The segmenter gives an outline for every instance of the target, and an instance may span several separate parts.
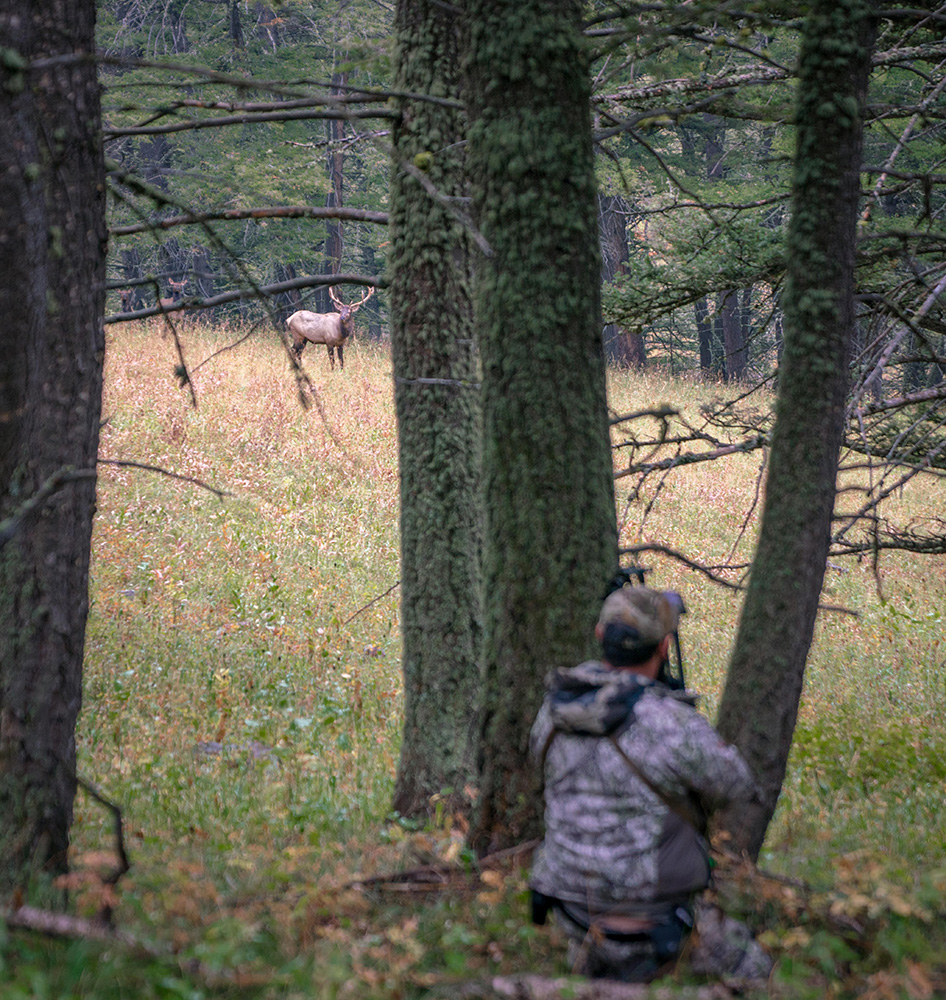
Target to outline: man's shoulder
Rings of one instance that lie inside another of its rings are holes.
[[[672,689],[660,683],[655,683],[646,689],[640,701],[638,712],[649,713],[677,720],[684,723],[694,719],[706,721],[697,708],[698,696],[695,692]]]
[[[684,743],[701,746],[712,752],[725,745],[712,725],[697,709],[693,698],[682,692],[669,691],[658,684],[645,693],[636,707],[634,724],[629,730],[650,730],[654,735],[655,740],[663,745]]]

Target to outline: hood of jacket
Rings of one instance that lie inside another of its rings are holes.
[[[578,735],[607,736],[621,729],[631,720],[637,702],[648,690],[659,697],[670,697],[692,704],[696,697],[686,692],[676,692],[633,671],[615,669],[598,661],[587,661],[572,668],[561,668],[550,674],[547,680],[547,700],[554,730]]]

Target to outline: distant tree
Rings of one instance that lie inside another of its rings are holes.
[[[602,256],[602,283],[608,283],[617,275],[627,275],[629,260],[627,240],[627,225],[628,203],[622,196],[598,194],[599,225]],[[640,332],[627,330],[616,324],[607,324],[604,329],[604,339],[606,355],[609,362],[642,370],[646,367],[647,361],[645,346]]]
[[[481,541],[479,389],[477,385],[470,292],[468,231],[450,208],[450,200],[463,194],[464,166],[462,147],[465,119],[457,102],[460,44],[459,18],[455,9],[432,0],[399,0],[396,11],[397,89],[403,93],[434,95],[436,99],[401,98],[401,115],[394,129],[394,160],[390,193],[391,218],[390,295],[392,348],[398,428],[401,514],[401,621],[405,702],[405,722],[394,804],[401,813],[416,814],[431,808],[430,796],[448,790],[453,807],[467,807],[466,789],[473,777],[481,634],[480,547]]]
[[[469,22],[465,100],[471,118],[466,151],[475,219],[489,250],[476,267],[475,317],[482,363],[484,531],[484,693],[479,796],[470,841],[480,851],[513,844],[539,831],[540,803],[536,770],[527,755],[527,737],[542,696],[542,677],[553,667],[573,665],[592,651],[594,621],[606,582],[616,565],[616,527],[599,300],[600,263],[587,63],[580,27],[582,4],[574,0],[471,0],[466,9]]]
[[[1,0],[0,5],[3,98],[0,107],[0,303],[0,519],[0,717],[0,889],[24,884],[33,866],[58,871],[66,868],[75,786],[75,726],[80,704],[91,530],[94,505],[104,346],[102,324],[105,270],[104,169],[94,40],[94,0]]]
[[[840,447],[844,431],[850,345],[854,329],[854,262],[862,145],[862,116],[871,58],[874,7],[870,0],[813,0],[805,24],[800,57],[792,215],[788,235],[788,282],[782,299],[785,329],[765,503],[757,549],[718,718],[719,732],[741,749],[759,778],[763,800],[724,817],[734,847],[757,857],[779,795],[786,768],[829,549]]]

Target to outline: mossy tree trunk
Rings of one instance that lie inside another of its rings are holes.
[[[484,694],[479,795],[470,839],[477,851],[513,844],[538,832],[541,812],[537,770],[527,755],[528,734],[541,700],[544,674],[553,667],[573,665],[592,652],[594,623],[606,582],[616,565],[616,529],[599,300],[600,263],[587,68],[580,30],[581,4],[572,0],[470,0],[465,96],[471,118],[467,152],[475,219],[493,253],[478,260],[474,311],[482,361],[484,514]]]
[[[466,808],[466,788],[473,777],[473,756],[480,683],[481,604],[480,587],[481,505],[479,495],[480,430],[470,292],[468,234],[454,215],[423,186],[414,169],[446,199],[465,194],[462,141],[466,121],[457,104],[460,38],[456,9],[433,0],[399,0],[396,10],[398,90],[440,98],[443,103],[404,99],[394,134],[394,165],[390,192],[392,241],[390,303],[401,488],[401,620],[405,693],[405,722],[394,804],[404,814],[419,814],[430,808],[430,797],[449,788],[452,806]]]
[[[0,110],[0,306],[0,522],[8,521],[0,552],[0,892],[25,884],[32,867],[65,870],[75,787],[75,726],[80,703],[91,529],[95,498],[94,478],[101,407],[105,259],[104,180],[98,86],[94,61],[67,58],[76,53],[94,53],[94,0],[0,1],[0,43],[5,49]],[[26,516],[22,505],[58,473],[63,486]],[[29,65],[47,59],[40,69]]]
[[[755,771],[763,791],[761,803],[729,813],[722,822],[732,838],[732,846],[757,857],[780,792],[797,715],[806,659],[812,638],[827,557],[848,383],[849,348],[854,326],[854,260],[862,137],[861,110],[866,94],[873,29],[871,5],[867,0],[813,0],[804,30],[799,74],[792,216],[788,236],[788,278],[784,298],[784,346],[761,531],[718,719],[720,734],[740,748]]]

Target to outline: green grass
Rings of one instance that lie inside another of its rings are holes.
[[[532,928],[526,920],[525,873],[514,863],[482,877],[473,869],[440,894],[389,887],[350,889],[351,880],[442,859],[467,861],[460,823],[446,815],[422,830],[390,814],[401,714],[398,605],[398,551],[396,439],[389,353],[361,340],[348,351],[345,372],[330,372],[325,354],[312,348],[303,357],[320,405],[304,408],[278,339],[268,333],[196,367],[227,341],[227,333],[187,328],[184,342],[198,403],[195,410],[173,376],[177,356],[155,324],[113,328],[109,335],[102,456],[157,465],[228,491],[224,500],[191,483],[127,467],[105,467],[100,478],[83,708],[78,734],[80,772],[121,808],[133,868],[119,883],[115,923],[151,946],[151,957],[83,942],[58,944],[10,930],[0,942],[2,997],[410,997],[492,971],[564,974],[564,950],[554,930]],[[942,895],[946,888],[946,771],[943,561],[885,555],[880,565],[883,600],[870,560],[829,569],[824,600],[859,614],[823,613],[813,647],[785,791],[761,860],[779,878],[810,882],[810,892],[770,879],[739,896],[727,876],[721,890],[764,934],[780,961],[772,989],[781,996],[921,995],[946,977]],[[662,541],[708,564],[727,559],[756,494],[760,453],[678,471],[629,502],[627,479],[617,482],[623,542]],[[689,680],[714,716],[738,617],[740,599],[666,557],[646,557],[653,585],[681,590],[689,607],[682,636]],[[106,895],[98,872],[113,863],[112,817],[80,792],[74,829],[75,911],[94,914]],[[610,405],[621,414],[671,401],[694,420],[719,389],[624,372],[610,374]],[[918,477],[895,501],[903,518],[941,511],[942,485]],[[736,556],[749,557],[756,523],[750,518]]]

